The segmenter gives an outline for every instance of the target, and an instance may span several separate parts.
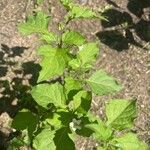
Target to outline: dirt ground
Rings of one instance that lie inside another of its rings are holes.
[[[109,4],[112,6],[110,10],[103,14],[108,17],[109,22],[91,20],[85,21],[78,21],[70,24],[70,26],[75,28],[79,31],[82,31],[84,35],[86,35],[89,40],[97,39],[100,43],[100,54],[96,63],[96,70],[101,68],[116,78],[118,82],[124,86],[124,90],[123,90],[117,94],[104,97],[98,97],[94,99],[93,104],[92,111],[102,117],[105,102],[109,99],[116,98],[122,98],[129,99],[134,98],[137,100],[138,116],[135,123],[135,130],[141,139],[150,145],[150,1],[148,0],[77,0],[78,3],[92,7],[94,9],[99,8],[103,8]],[[7,146],[12,131],[9,127],[10,122],[20,107],[17,103],[21,97],[26,97],[26,91],[30,88],[29,85],[34,85],[38,76],[37,72],[41,69],[37,63],[37,58],[35,54],[35,50],[37,46],[37,40],[35,36],[22,37],[18,32],[17,27],[18,23],[24,21],[27,15],[31,13],[35,9],[33,0],[0,0],[0,150],[4,150],[4,145]],[[64,10],[60,6],[59,2],[55,0],[45,0],[44,5],[37,9],[42,9],[49,13],[49,6],[52,11],[51,15],[55,18],[51,24],[50,29],[55,29],[54,24],[58,23],[64,14]],[[76,144],[77,150],[92,150],[95,144],[92,140],[85,140],[81,138]],[[124,25],[127,24],[128,28]]]

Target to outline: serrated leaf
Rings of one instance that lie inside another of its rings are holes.
[[[111,93],[120,91],[122,88],[122,86],[118,85],[116,81],[110,76],[107,75],[106,72],[105,72],[101,70],[97,71],[87,80],[87,82],[91,88],[94,93],[100,95],[105,95]]]
[[[66,106],[65,107],[66,102],[66,98],[64,92],[63,86],[59,83],[51,84],[51,85],[46,83],[44,84],[40,84],[32,88],[31,94],[35,101],[41,106],[45,108],[47,108],[47,105],[51,103],[53,103],[56,107],[65,108]]]
[[[32,134],[36,128],[36,126],[38,122],[38,120],[36,116],[31,112],[25,109],[17,113],[17,115],[15,116],[11,125],[12,127],[13,128],[17,130],[26,130],[27,128],[30,137],[31,139]]]
[[[18,28],[20,33],[22,33],[24,35],[28,35],[34,33],[38,33],[43,34],[48,33],[48,29],[49,17],[42,12],[36,12],[38,13],[34,16],[30,16],[27,18],[27,22],[19,24]]]
[[[98,56],[99,49],[97,45],[97,43],[88,43],[86,44],[85,44],[79,47],[79,51],[77,55],[78,59],[81,61],[81,65],[84,66],[91,64],[94,60],[95,61],[97,54]]]
[[[115,129],[122,130],[127,128],[131,128],[133,126],[133,122],[136,116],[136,104],[135,100],[130,100],[114,99],[116,100],[112,100],[107,104],[106,105],[106,112],[107,120],[106,124],[113,127]]]
[[[74,7],[73,5],[69,13],[72,18],[93,18],[97,16],[97,14],[89,8],[82,7],[78,5],[74,5]]]
[[[39,75],[38,82],[40,82],[44,80],[48,80],[56,76],[63,74],[64,71],[70,58],[69,57],[67,53],[67,50],[66,49],[54,48],[48,45],[44,45],[39,48],[38,53],[39,55],[43,56],[43,58],[41,62],[40,63],[40,64],[42,68],[42,70],[41,70]]]
[[[92,99],[92,93],[90,92],[84,91],[80,91],[73,97],[73,101],[70,102],[71,109],[72,108],[75,112],[76,110],[78,114],[79,113],[86,114],[90,108]]]
[[[33,147],[37,150],[56,150],[56,147],[53,140],[55,135],[55,131],[51,131],[50,129],[44,129],[34,138],[33,143]]]
[[[86,127],[92,130],[93,132],[94,130],[94,135],[93,133],[94,138],[100,141],[106,141],[112,137],[113,130],[112,132],[111,128],[108,127],[99,119],[98,123],[94,123],[86,125]]]
[[[70,138],[68,134],[68,128],[62,128],[58,130],[57,129],[54,140],[55,141],[56,149],[57,150],[75,150],[75,144],[74,143]]]
[[[66,77],[65,80],[65,87],[67,95],[70,91],[74,90],[72,91],[77,90],[78,90],[82,89],[82,85],[80,81],[77,80],[70,76],[68,77]]]
[[[50,32],[46,34],[44,34],[41,36],[41,40],[43,40],[47,42],[48,43],[54,42],[57,41],[57,35],[51,32]]]
[[[71,45],[75,45],[79,46],[83,44],[84,42],[85,44],[85,37],[80,34],[79,32],[73,31],[66,31],[63,35],[62,37],[62,41],[67,44]]]
[[[124,150],[148,150],[148,145],[145,143],[141,141],[139,141],[136,135],[132,133],[128,133],[122,136],[123,137],[113,139],[114,142],[116,147],[117,147]]]

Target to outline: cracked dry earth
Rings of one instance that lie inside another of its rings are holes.
[[[134,36],[127,39],[125,31],[120,31],[123,36],[122,40],[118,40],[121,45],[121,51],[117,44],[116,38],[110,46],[108,39],[112,38],[110,36],[107,40],[102,36],[105,31],[113,33],[118,32],[117,28],[120,27],[119,21],[114,25],[107,25],[98,21],[93,20],[77,21],[75,23],[71,23],[70,26],[75,28],[79,31],[82,31],[84,35],[86,35],[89,40],[97,39],[100,43],[100,54],[96,63],[96,70],[101,68],[116,78],[118,82],[124,86],[124,90],[123,90],[117,94],[103,97],[96,97],[92,104],[92,111],[99,116],[103,116],[103,110],[106,101],[113,98],[122,98],[129,99],[134,98],[137,100],[138,116],[135,123],[135,130],[141,139],[150,145],[150,42],[150,7],[149,0],[145,0],[147,5],[142,4],[137,8],[138,12],[133,9],[136,5],[132,4],[130,0],[116,0],[115,2],[110,0],[77,0],[82,5],[86,5],[91,7],[94,9],[101,7],[102,8],[107,5],[111,4],[117,15],[124,15],[120,18],[127,14],[129,20],[132,20],[135,27],[128,32]],[[24,21],[27,15],[31,13],[34,8],[33,0],[1,0],[0,3],[0,72],[0,146],[8,144],[9,136],[12,130],[9,125],[19,106],[17,106],[17,102],[22,93],[20,92],[27,90],[29,85],[30,84],[34,85],[35,81],[30,79],[36,79],[37,75],[35,74],[39,69],[36,63],[38,59],[35,54],[35,50],[37,46],[37,40],[35,36],[22,37],[18,32],[17,27],[18,23]],[[45,0],[45,3],[39,9],[48,10],[49,6],[51,7],[52,13],[51,15],[55,18],[51,24],[50,29],[55,30],[54,24],[59,22],[64,14],[64,10],[60,6],[59,2],[55,0]],[[90,139],[90,140],[79,137],[79,139],[76,143],[77,150],[92,150],[96,143]],[[21,85],[21,90],[16,87]],[[145,34],[143,37],[141,33]],[[49,11],[45,12],[49,14]],[[129,21],[125,19],[124,21]]]

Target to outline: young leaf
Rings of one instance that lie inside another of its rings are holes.
[[[44,129],[34,138],[33,143],[33,148],[37,150],[56,150],[56,147],[53,140],[55,135],[55,131],[51,131],[50,129]]]
[[[71,77],[66,77],[65,80],[65,87],[67,95],[70,91],[74,91],[82,89],[82,83],[81,85],[80,81],[73,79],[73,77],[69,76]]]
[[[62,125],[60,118],[61,116],[59,114],[55,113],[54,112],[52,116],[51,114],[45,119],[44,123],[45,121],[56,129],[58,129],[63,126]]]
[[[41,36],[41,40],[43,40],[47,42],[48,43],[54,42],[57,41],[57,37],[54,33],[50,32],[46,34],[44,34]]]
[[[75,110],[79,113],[86,114],[90,108],[92,99],[92,93],[90,92],[84,91],[80,91],[73,97],[73,101],[71,101],[72,108],[75,112]]]
[[[38,53],[39,55],[43,56],[43,58],[41,62],[40,63],[40,64],[42,68],[42,70],[41,70],[39,75],[38,82],[40,82],[44,80],[48,80],[52,78],[53,77],[63,74],[64,71],[69,59],[68,53],[67,55],[67,50],[65,49],[59,49],[59,48],[57,49],[52,47],[48,45],[44,45],[39,48]]]
[[[47,105],[51,103],[53,103],[56,107],[65,108],[66,98],[64,92],[63,86],[59,83],[51,84],[51,85],[44,83],[46,84],[40,84],[32,88],[31,94],[35,101],[41,106],[45,108],[47,108]]]
[[[97,43],[88,43],[86,44],[85,44],[79,47],[79,51],[77,55],[78,59],[81,61],[81,65],[84,66],[85,64],[85,66],[92,63],[94,61],[95,61],[97,55],[99,51],[99,49],[97,45]]]
[[[65,6],[64,7],[68,10],[70,10],[72,5],[75,5],[71,2],[73,2],[73,0],[60,0],[61,4]]]
[[[30,16],[27,18],[27,22],[25,23],[23,23],[19,24],[18,28],[20,33],[22,33],[24,35],[28,35],[34,33],[38,33],[43,34],[48,33],[48,29],[49,17],[47,16],[42,12],[36,12],[38,13],[34,16]]]
[[[105,95],[111,93],[120,91],[122,88],[122,86],[118,85],[114,79],[106,74],[107,73],[101,70],[100,70],[96,72],[87,80],[87,82],[91,88],[94,93],[100,95]]]
[[[19,112],[18,112],[13,121],[11,125],[12,127],[13,128],[17,130],[23,130],[27,129],[30,137],[31,139],[32,134],[36,128],[38,121],[36,116],[34,115],[33,114],[33,113],[25,109],[23,110]]]
[[[94,123],[86,125],[86,127],[94,131],[94,135],[93,133],[94,138],[100,141],[106,141],[112,137],[113,130],[112,132],[111,128],[107,127],[101,120],[100,122],[100,118],[98,123]]]
[[[115,129],[122,130],[127,128],[131,128],[133,126],[133,122],[136,116],[136,104],[135,100],[129,100],[115,99],[116,100],[112,100],[107,104],[106,105],[106,112],[107,120],[106,124],[111,126]]]
[[[71,45],[75,45],[79,46],[85,43],[85,37],[83,36],[79,33],[75,31],[66,31],[63,35],[62,37],[62,41],[67,44]]]
[[[75,150],[75,145],[73,141],[72,141],[68,135],[68,128],[62,128],[58,130],[57,129],[54,140],[55,141],[56,149],[57,150]]]
[[[68,64],[72,69],[77,70],[80,68],[81,64],[81,62],[77,59],[72,59],[71,62],[70,60]]]
[[[122,137],[113,139],[113,143],[114,142],[116,147],[118,147],[118,149],[129,150],[148,150],[148,145],[145,143],[141,141],[139,141],[136,135],[132,133],[128,133],[123,136]]]

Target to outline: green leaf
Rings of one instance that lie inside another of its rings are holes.
[[[69,105],[71,105],[73,110],[76,111],[78,112],[76,113],[79,113],[86,114],[90,108],[92,99],[92,93],[90,92],[84,91],[80,91],[73,97],[73,101],[71,101],[71,104]]]
[[[61,116],[59,114],[55,113],[54,112],[52,116],[51,113],[45,120],[45,121],[56,129],[58,129],[63,126],[62,125],[60,118]]]
[[[68,77],[66,77],[65,80],[65,87],[67,95],[70,91],[75,91],[73,90],[77,91],[81,89],[82,89],[82,85],[80,81],[77,80],[70,76]]]
[[[118,149],[127,150],[148,150],[148,145],[145,143],[141,141],[139,141],[136,135],[132,133],[128,133],[123,136],[122,137],[113,139],[114,142],[116,147],[120,148]]]
[[[47,42],[48,43],[49,43],[57,41],[57,35],[51,32],[48,33],[41,36],[41,40],[43,40]]]
[[[97,147],[97,150],[108,150],[105,148],[101,147]]]
[[[84,42],[85,44],[85,37],[83,36],[79,33],[75,31],[67,31],[63,34],[62,39],[62,41],[67,44],[71,45],[75,45],[79,46],[83,44]]]
[[[97,43],[88,43],[79,47],[79,51],[77,55],[78,59],[81,61],[81,65],[84,66],[85,64],[85,66],[90,64],[94,61],[95,61],[97,55],[99,51],[99,49],[97,45]]]
[[[47,105],[51,103],[52,103],[57,107],[64,108],[66,107],[65,103],[66,105],[66,98],[64,92],[63,86],[59,83],[51,84],[51,85],[46,83],[44,84],[40,84],[32,88],[31,94],[35,101],[41,106],[47,108]]]
[[[135,100],[130,100],[114,99],[116,100],[111,100],[107,105],[106,103],[106,107],[107,125],[109,125],[116,129],[123,130],[121,129],[131,128],[133,126],[133,122],[136,116],[136,104]]]
[[[44,129],[34,138],[33,143],[33,147],[37,150],[56,150],[56,147],[53,140],[55,135],[55,131],[51,131],[50,129]]]
[[[17,130],[26,130],[27,128],[30,138],[31,138],[33,132],[35,131],[38,121],[37,117],[31,112],[25,109],[21,110],[23,111],[18,112],[16,116],[15,116],[11,125],[12,127],[13,128]]]
[[[72,69],[77,70],[80,68],[81,64],[81,62],[77,59],[71,59],[73,60],[69,61],[69,65]]]
[[[74,5],[74,7],[73,5],[70,11],[69,14],[72,18],[94,18],[98,15],[96,13],[89,8],[82,7],[78,5]]]
[[[62,75],[65,69],[70,58],[69,57],[67,53],[67,50],[66,49],[54,48],[49,45],[44,45],[39,48],[38,53],[39,55],[43,56],[43,58],[41,62],[40,63],[40,64],[42,68],[42,70],[41,70],[39,75],[38,82],[45,81],[43,80],[48,80],[56,76],[61,75]]]
[[[17,137],[15,137],[11,140],[10,145],[10,147],[9,145],[10,149],[11,150],[11,149],[14,150],[15,148],[19,148],[25,145],[26,144],[22,141],[23,140]],[[14,149],[11,148],[13,147]],[[8,148],[8,149],[9,149],[9,148]]]
[[[61,4],[64,5],[65,8],[66,6],[67,10],[70,10],[72,5],[73,5],[72,1],[73,3],[73,0],[60,0]]]
[[[91,88],[94,93],[100,95],[105,95],[111,93],[120,91],[122,88],[122,86],[118,85],[114,79],[106,74],[104,71],[100,70],[96,72],[87,80],[87,82]]]
[[[36,12],[38,13],[34,16],[30,16],[27,18],[27,22],[25,23],[23,23],[19,24],[18,28],[20,33],[22,33],[24,35],[28,35],[34,33],[38,33],[43,34],[48,33],[48,29],[49,17],[42,12]]]
[[[45,1],[43,0],[37,0],[37,4],[39,5]]]
[[[56,147],[56,150],[75,150],[75,144],[74,143],[70,138],[68,134],[68,128],[61,128],[61,129],[56,131],[55,138],[54,139]]]
[[[103,140],[101,141],[106,141],[112,137],[113,130],[112,132],[111,128],[108,127],[99,119],[98,123],[94,123],[86,125],[86,127],[94,131],[94,135],[93,133],[94,138],[100,141]]]

